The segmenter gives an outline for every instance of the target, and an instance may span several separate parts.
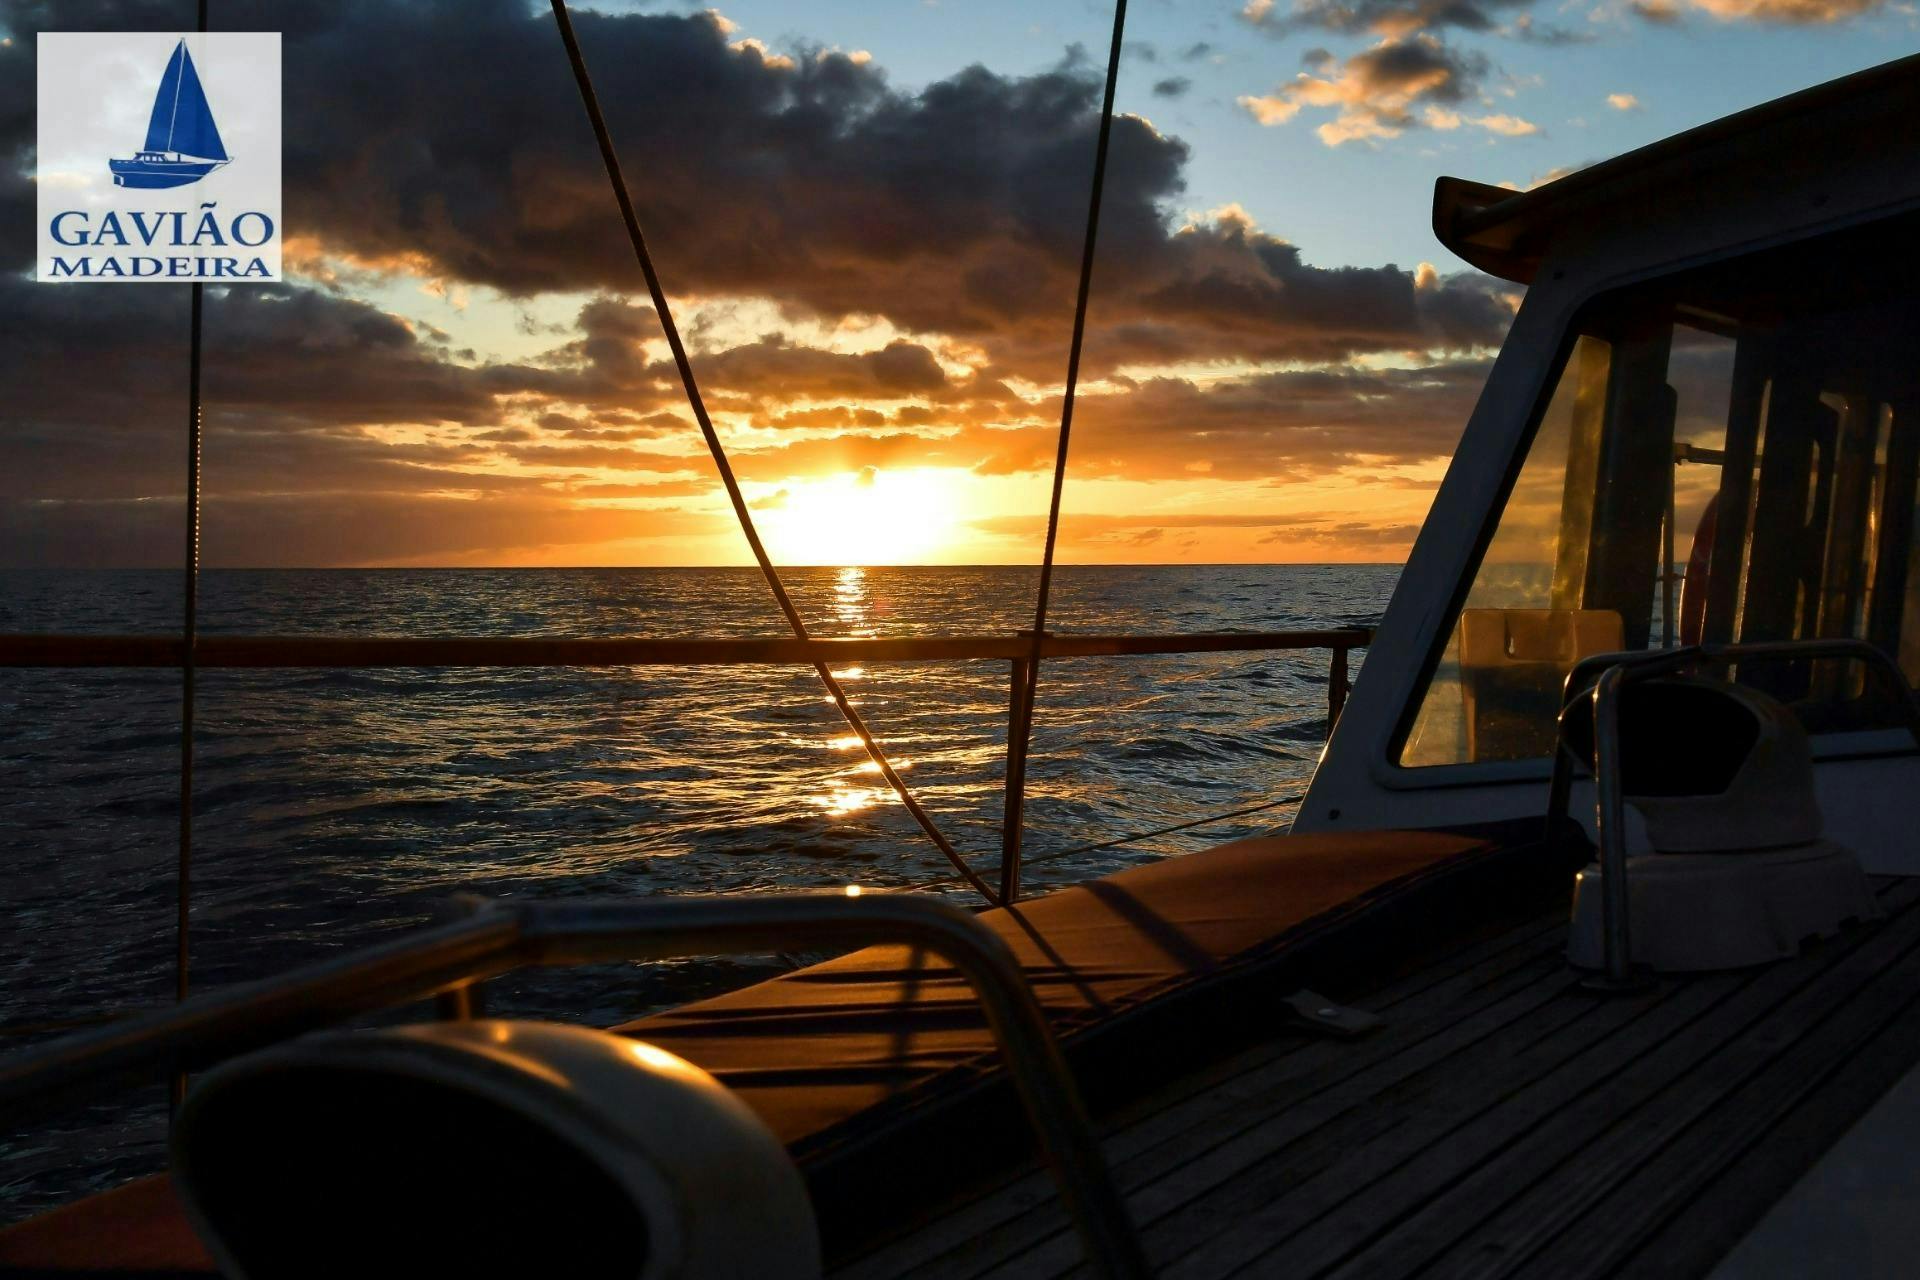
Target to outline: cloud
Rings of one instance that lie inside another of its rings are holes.
[[[477,562],[525,553],[591,561],[594,547],[689,539],[730,553],[729,526],[651,307],[630,298],[639,283],[551,26],[517,1],[281,5],[230,0],[222,24],[283,29],[288,76],[287,224],[300,236],[302,280],[206,293],[209,563]],[[712,15],[581,12],[577,21],[715,417],[744,478],[778,488],[829,471],[940,465],[996,477],[1050,466],[1071,305],[1100,87],[1081,66],[1015,78],[972,67],[911,93],[894,89],[870,58],[749,43]],[[1373,457],[1420,464],[1446,453],[1513,310],[1503,286],[1482,276],[1380,266],[1326,268],[1234,206],[1181,220],[1188,147],[1135,116],[1117,122],[1089,333],[1074,474],[1121,480],[1194,479],[1197,459],[1235,482],[1329,473]],[[10,340],[0,351],[0,559],[58,563],[165,563],[178,543],[185,302],[172,291],[36,285],[0,274]],[[1406,110],[1467,110],[1476,68],[1436,42],[1417,38],[1323,66],[1322,80],[1406,95]],[[0,53],[0,211],[15,269],[31,241],[32,49],[25,39]],[[473,290],[471,307],[523,307],[515,359],[488,359],[371,301],[395,283]],[[23,6],[18,27],[172,27],[171,7]],[[520,299],[562,289],[585,298],[567,322]],[[1369,372],[1344,366],[1359,356],[1384,356],[1409,367]],[[418,74],[420,48],[442,50],[432,77]],[[1445,74],[1424,82],[1408,63],[1424,58]]]
[[[1556,46],[1590,43],[1595,35],[1554,24],[1537,22],[1531,13],[1511,11],[1529,9],[1536,0],[1295,0],[1284,9],[1273,0],[1247,0],[1239,14],[1244,23],[1279,39],[1305,31],[1325,31],[1345,35],[1368,35],[1397,40],[1424,33],[1439,34],[1451,31],[1500,36],[1530,44]],[[1822,25],[1850,20],[1886,8],[1886,0],[1628,0],[1628,10],[1647,22],[1670,25],[1680,21],[1683,4],[1721,21],[1746,21],[1783,25]]]
[[[706,14],[586,13],[577,24],[669,288],[693,296],[766,298],[792,317],[882,317],[904,334],[938,334],[980,345],[1006,375],[1057,377],[1075,282],[1100,95],[1099,79],[1078,63],[1020,78],[973,66],[911,94],[892,89],[879,65],[827,50],[777,63]],[[556,290],[632,291],[639,281],[550,21],[513,0],[412,5],[374,0],[350,6],[232,0],[231,24],[279,25],[287,34],[287,225],[333,259],[517,295]],[[1229,278],[1269,305],[1261,319],[1239,305],[1219,316],[1188,310],[1180,346],[1215,359],[1262,357],[1303,341],[1320,350],[1290,298],[1364,280],[1304,267],[1284,242],[1252,233],[1197,234],[1171,214],[1184,189],[1188,146],[1133,115],[1116,119],[1096,279],[1098,323],[1137,332],[1168,329],[1155,310],[1167,296],[1201,297]],[[1345,82],[1363,91],[1456,101],[1479,69],[1429,41],[1375,48],[1351,61]],[[30,148],[31,48],[0,49],[0,148],[22,158]],[[173,22],[170,9],[100,10],[117,26]],[[18,182],[20,209],[16,253],[31,244],[31,186]],[[1420,344],[1433,326],[1412,322],[1386,340],[1397,349]],[[418,75],[419,48],[446,50],[433,76]],[[1496,340],[1505,318],[1491,309],[1477,341]],[[87,26],[87,11],[60,6],[60,25]],[[1355,107],[1383,120],[1386,106]]]
[[[1483,55],[1456,51],[1431,35],[1419,34],[1386,38],[1336,66],[1330,56],[1315,61],[1316,71],[1304,71],[1266,97],[1243,96],[1238,103],[1264,125],[1285,124],[1304,107],[1335,109],[1335,118],[1317,127],[1316,133],[1327,146],[1392,138],[1423,123],[1442,128],[1458,127],[1463,117],[1454,108],[1477,97],[1490,67]],[[1487,116],[1476,122],[1498,133],[1526,123],[1507,116]]]
[[[1543,173],[1534,175],[1524,184],[1512,181],[1503,181],[1496,185],[1515,191],[1529,191],[1568,176],[1592,165],[1594,161],[1589,160],[1568,165],[1558,166]]]
[[[1185,96],[1192,89],[1192,80],[1186,77],[1171,77],[1154,82],[1152,89],[1153,96],[1172,99]]]
[[[1683,0],[1687,6],[1722,22],[1746,21],[1772,25],[1832,25],[1877,12],[1886,7],[1884,0]],[[1629,10],[1643,20],[1662,25],[1673,25],[1681,20],[1683,10],[1678,0],[1631,0]]]
[[[1642,105],[1638,97],[1632,93],[1618,92],[1607,94],[1606,103],[1615,110],[1623,112],[1630,112],[1642,110]]]
[[[1526,7],[1532,0],[1391,0],[1296,0],[1284,13],[1270,0],[1251,0],[1241,11],[1242,20],[1278,38],[1309,29],[1353,35],[1370,34],[1394,39],[1450,28],[1473,32],[1492,32],[1500,29],[1494,14],[1503,10]]]
[[[1528,136],[1540,132],[1537,125],[1522,118],[1505,114],[1490,114],[1482,116],[1469,116],[1430,104],[1421,114],[1421,120],[1428,127],[1443,131],[1455,130],[1464,126],[1476,127],[1501,136],[1514,137]]]
[[[1506,137],[1519,137],[1535,135],[1540,132],[1539,127],[1531,121],[1509,114],[1490,114],[1483,116],[1470,118],[1469,122],[1492,133]]]
[[[1350,518],[1338,512],[1278,512],[1199,513],[1175,511],[1126,516],[1068,511],[1063,513],[1060,529],[1061,544],[1081,554],[1097,554],[1105,548],[1149,548],[1164,545],[1170,534],[1220,531],[1258,533],[1252,545],[1282,547],[1291,555],[1333,560],[1377,560],[1406,554],[1419,530],[1416,523],[1377,524]],[[1045,525],[1036,517],[991,517],[973,522],[981,531],[1025,543],[1042,535]]]
[[[294,496],[244,497],[210,494],[204,508],[204,557],[211,566],[292,567],[416,564],[449,565],[542,557],[551,563],[589,563],[612,543],[657,542],[669,546],[692,537],[719,538],[731,533],[730,521],[715,515],[669,510],[639,513],[617,508],[565,505],[538,498],[506,496],[471,497],[325,492]],[[0,565],[166,567],[177,563],[181,508],[179,501],[130,500],[80,501],[61,499],[26,505],[0,501]]]
[[[1576,30],[1555,24],[1544,24],[1536,22],[1532,15],[1524,13],[1516,16],[1501,33],[1524,43],[1550,47],[1560,47],[1592,43],[1599,37],[1592,32]]]

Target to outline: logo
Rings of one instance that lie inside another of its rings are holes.
[[[142,150],[131,159],[110,159],[108,163],[115,185],[154,189],[171,188],[195,182],[230,161],[184,38],[180,39],[158,84]]]
[[[43,282],[196,281],[235,283],[278,280],[281,275],[280,36],[276,33],[47,33],[38,36],[38,279]]]

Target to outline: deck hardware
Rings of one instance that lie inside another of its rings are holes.
[[[1358,1038],[1378,1029],[1386,1023],[1381,1016],[1366,1010],[1339,1004],[1316,992],[1304,988],[1282,999],[1282,1003],[1291,1013],[1290,1022],[1297,1027],[1316,1033],[1344,1039]]]
[[[1604,970],[1582,983],[1590,990],[1631,994],[1648,989],[1650,979],[1635,972],[1631,960],[1624,797],[1619,756],[1619,698],[1625,685],[1702,666],[1844,658],[1860,660],[1887,683],[1917,749],[1920,745],[1920,709],[1898,665],[1882,648],[1859,639],[1813,639],[1726,644],[1705,644],[1669,649],[1591,655],[1575,664],[1566,679],[1546,817],[1545,839],[1553,849],[1569,807],[1574,767],[1583,763],[1569,743],[1570,714],[1581,701],[1590,701],[1593,714],[1593,758],[1603,906]]]

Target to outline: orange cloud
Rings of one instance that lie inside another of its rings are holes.
[[[1467,122],[1510,137],[1538,131],[1532,124],[1508,115],[1465,117],[1456,107],[1475,96],[1488,67],[1483,57],[1457,52],[1430,34],[1410,31],[1394,33],[1336,67],[1330,56],[1316,60],[1317,71],[1303,72],[1265,97],[1243,96],[1238,104],[1264,126],[1289,123],[1304,107],[1332,109],[1337,115],[1316,127],[1316,135],[1328,146],[1393,138],[1421,125],[1449,130]]]

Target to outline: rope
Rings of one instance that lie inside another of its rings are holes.
[[[1025,764],[1031,736],[1032,718],[1045,633],[1065,476],[1068,463],[1073,417],[1089,299],[1126,15],[1126,0],[1116,0],[1078,285],[1045,538],[1024,688],[1016,724],[1009,724],[1010,738],[1017,735],[1018,750],[1010,753],[1009,789],[1015,798],[1008,811],[1004,858],[1010,874],[1002,892],[1010,899],[1017,884],[1023,823]]]
[[[1212,826],[1232,819],[1303,802],[1305,793],[1283,797],[1258,804],[1098,842],[1085,844],[1032,857],[1025,860],[1025,865],[1033,866],[1132,844],[1178,832]],[[921,887],[932,888],[959,884],[958,880],[949,878],[928,883]]]
[[[743,533],[772,594],[797,639],[809,639],[809,632],[761,541],[727,455],[708,414],[689,359],[649,251],[615,149],[572,26],[566,0],[551,0],[552,9],[627,230],[687,397]],[[963,859],[908,789],[826,663],[817,661],[814,668],[848,724],[858,735],[873,762],[919,826],[967,882],[991,904],[1000,905],[998,896]]]

